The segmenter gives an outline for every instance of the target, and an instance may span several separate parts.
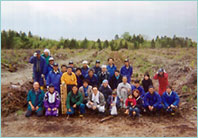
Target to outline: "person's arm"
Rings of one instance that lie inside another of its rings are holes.
[[[153,79],[157,80],[158,78],[158,73],[156,73],[153,78]]]
[[[124,75],[123,74],[123,66],[120,70],[120,74]]]
[[[59,108],[60,104],[60,96],[58,92],[56,95],[56,102],[55,107],[58,108]]]
[[[168,73],[164,73],[164,78],[167,79],[168,77]]]
[[[141,93],[141,98],[143,98],[145,94],[145,92],[143,88],[141,86],[142,95]]]
[[[73,75],[74,79],[75,85],[77,85],[77,79],[75,74]]]
[[[46,92],[45,94],[44,99],[44,106],[47,110],[49,107],[48,100],[48,96]]]
[[[43,100],[40,100],[38,105],[36,106],[41,107],[43,106],[43,101],[45,93],[41,90],[41,99]]]
[[[121,89],[120,83],[117,88],[117,94],[120,99],[122,98],[120,93]]]
[[[147,97],[149,96],[145,95],[144,100],[144,104],[147,108],[149,106],[148,99]]]
[[[31,56],[29,62],[29,63],[33,64],[34,62],[35,56]]]
[[[164,93],[161,98],[162,98],[162,102],[164,105],[166,109],[168,106],[169,106],[166,99],[165,93]]]
[[[160,103],[161,105],[161,98],[159,94],[157,96],[157,101],[153,106],[155,109]]]
[[[175,91],[175,99],[173,103],[174,106],[178,106],[179,104],[179,102],[180,100],[178,95]]]
[[[61,82],[62,84],[65,83],[65,74],[64,72],[61,78]]]
[[[125,102],[126,107],[128,107],[128,104],[129,100],[127,98]]]

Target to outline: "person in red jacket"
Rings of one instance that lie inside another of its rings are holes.
[[[168,72],[167,74],[163,68],[160,68],[158,72],[157,72],[153,78],[154,78],[154,79],[159,81],[159,93],[161,97],[162,95],[166,90],[167,85],[168,87]]]
[[[135,115],[135,109],[134,111],[136,104],[136,100],[132,95],[132,94],[131,92],[128,96],[128,98],[126,100],[125,104],[127,108],[125,112],[125,114],[129,114],[131,117]]]

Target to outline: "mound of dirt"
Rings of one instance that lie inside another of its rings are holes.
[[[33,82],[29,81],[21,85],[19,84],[10,84],[9,88],[8,86],[8,91],[7,93],[3,93],[1,99],[1,103],[2,107],[1,110],[2,116],[7,116],[11,113],[15,112],[24,108],[25,106],[26,108],[27,102],[26,97],[27,99],[27,94],[28,90],[32,88],[32,83]]]

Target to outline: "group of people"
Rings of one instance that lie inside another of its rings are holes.
[[[33,78],[34,80],[33,89],[29,91],[27,96],[28,106],[26,117],[31,116],[34,112],[38,116],[42,116],[45,110],[45,116],[58,116],[60,112],[61,97],[60,92],[60,85],[67,85],[67,92],[66,107],[68,116],[79,114],[80,118],[84,115],[86,110],[91,110],[96,113],[104,115],[105,112],[116,117],[122,110],[126,114],[132,117],[136,117],[143,113],[152,114],[158,114],[163,111],[172,115],[174,115],[179,106],[179,96],[168,83],[168,75],[164,69],[160,68],[153,78],[154,79],[159,81],[159,92],[155,91],[152,81],[148,73],[145,73],[142,81],[138,80],[138,79],[131,83],[131,78],[133,74],[133,68],[130,64],[128,59],[124,59],[124,64],[119,71],[115,65],[113,58],[108,58],[108,65],[100,65],[100,61],[96,60],[95,66],[91,68],[88,65],[88,61],[84,60],[81,68],[75,68],[73,62],[70,60],[68,65],[63,64],[59,70],[59,66],[50,55],[50,51],[46,48],[43,54],[38,50],[34,53],[29,62],[33,64]],[[42,91],[46,80],[47,92]]]

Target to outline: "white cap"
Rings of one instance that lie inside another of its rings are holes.
[[[55,58],[51,57],[50,56],[49,61],[54,60],[54,59]]]
[[[85,60],[81,63],[84,64],[88,64],[88,61]]]
[[[50,56],[50,50],[48,49],[44,49],[44,53],[47,52]]]
[[[101,68],[107,68],[107,66],[106,65],[102,65]]]

